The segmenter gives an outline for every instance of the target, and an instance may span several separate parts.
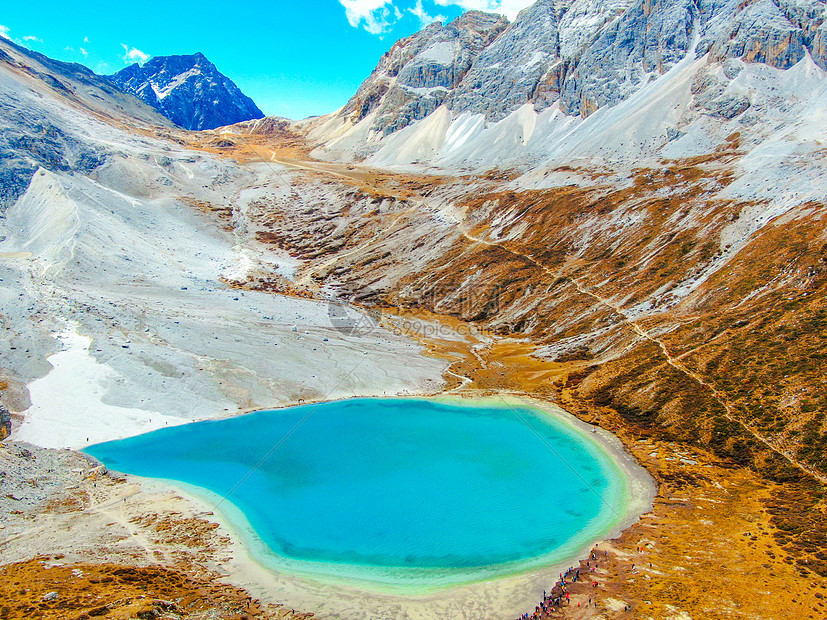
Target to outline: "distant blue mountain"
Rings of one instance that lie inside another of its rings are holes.
[[[235,83],[220,72],[201,52],[191,55],[154,56],[142,66],[136,63],[107,78],[125,91],[136,96],[159,111],[179,126],[187,129],[196,130],[210,129],[247,120],[261,118],[265,116],[249,96],[244,95]]]

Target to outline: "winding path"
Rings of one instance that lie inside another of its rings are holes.
[[[777,446],[757,431],[733,415],[733,408],[726,399],[725,394],[712,384],[697,373],[686,367],[680,359],[692,353],[695,349],[688,351],[677,357],[672,355],[664,341],[652,335],[632,318],[617,304],[583,287],[576,277],[565,276],[566,280],[572,283],[578,292],[592,298],[616,312],[639,336],[657,345],[669,365],[692,379],[701,386],[710,391],[712,395],[725,410],[724,417],[730,421],[739,425],[748,433],[772,451],[780,455],[792,465],[823,483],[827,483],[827,477],[808,466],[797,461],[794,456]],[[474,242],[497,247],[531,262],[543,271],[556,279],[563,277],[560,272],[554,272],[532,256],[521,253],[494,242],[485,241],[464,231],[463,236]]]
[[[532,256],[512,249],[497,242],[492,242],[475,236],[466,230],[461,230],[462,236],[472,242],[498,248],[529,262],[556,280],[564,278],[573,285],[580,294],[590,297],[614,311],[642,338],[657,345],[665,359],[667,364],[689,377],[703,388],[709,391],[724,409],[724,417],[730,421],[739,425],[749,434],[772,451],[781,456],[792,465],[823,483],[827,483],[827,476],[796,460],[794,455],[784,450],[734,415],[734,408],[727,400],[724,393],[696,372],[688,368],[681,360],[698,348],[686,352],[677,357],[672,355],[663,340],[651,334],[624,311],[620,305],[585,288],[575,277],[562,275],[562,267],[556,271],[552,270]],[[273,155],[270,160],[290,167],[357,181],[355,176],[339,173],[326,168],[293,161],[289,162],[277,159]],[[407,201],[431,211],[442,211],[421,198],[407,197]],[[386,189],[368,183],[362,179],[358,180],[379,193],[388,194]],[[401,214],[387,230],[383,237],[396,226]],[[345,255],[341,255],[329,262],[332,264]],[[349,255],[360,249],[361,245],[346,254]]]

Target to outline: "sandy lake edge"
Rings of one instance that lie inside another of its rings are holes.
[[[180,493],[200,510],[200,515],[218,524],[231,541],[232,559],[214,567],[224,575],[227,582],[242,587],[265,602],[279,603],[326,618],[351,619],[370,617],[376,619],[480,618],[514,618],[533,606],[545,590],[550,589],[558,574],[585,556],[594,545],[616,537],[651,509],[656,490],[654,480],[625,448],[619,438],[607,431],[584,422],[552,403],[534,398],[504,394],[491,397],[463,397],[441,394],[428,399],[455,405],[509,408],[513,406],[530,407],[583,434],[603,453],[625,478],[627,490],[622,516],[603,532],[551,564],[526,568],[508,574],[445,588],[410,590],[402,594],[362,580],[356,582],[325,576],[322,582],[317,576],[276,570],[262,561],[254,535],[245,531],[240,511],[232,505],[216,508],[216,502],[209,492],[172,481],[135,477],[147,492],[164,489]]]

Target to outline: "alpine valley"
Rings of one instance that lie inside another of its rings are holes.
[[[827,104],[827,1],[818,0],[538,0],[513,19],[471,10],[449,23],[435,22],[391,47],[345,106],[329,115],[296,121],[267,116],[203,55],[157,57],[106,76],[38,54],[0,37],[0,470],[0,619],[13,618],[523,618],[814,618],[827,617]],[[564,409],[633,456],[657,485],[650,503],[610,536],[571,560],[563,605],[547,612],[539,576],[517,575],[506,596],[497,584],[406,596],[267,571],[256,564],[254,545],[209,504],[165,483],[107,472],[79,449],[169,426],[316,401],[410,395],[516,399]]]

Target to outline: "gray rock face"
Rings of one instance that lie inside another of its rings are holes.
[[[712,59],[722,61],[728,58],[740,58],[748,62],[761,62],[777,68],[785,69],[794,65],[804,56],[806,48],[804,31],[789,21],[781,9],[770,0],[757,0],[735,14],[734,19],[730,20],[728,29],[724,30],[710,47],[709,51]]]
[[[11,417],[9,411],[2,405],[0,405],[0,440],[2,440],[9,436],[11,432]]]
[[[445,27],[435,24],[397,44],[382,60],[342,113],[355,122],[378,110],[374,128],[387,135],[429,114],[443,103],[455,114],[467,112],[484,114],[488,121],[499,120],[523,104],[532,103],[537,111],[556,104],[566,114],[587,116],[601,107],[618,104],[667,71],[691,53],[698,59],[708,53],[710,63],[723,63],[726,77],[734,80],[741,68],[740,62],[763,63],[783,70],[795,65],[809,51],[816,63],[827,70],[827,3],[823,0],[540,0],[523,11],[511,25],[480,13],[468,13]],[[694,107],[721,118],[733,118],[750,106],[745,96],[708,92],[697,98]]]
[[[0,213],[12,204],[25,190],[35,171],[41,166],[52,171],[76,171],[86,173],[90,172],[105,162],[105,154],[97,151],[72,137],[37,113],[23,114],[0,100],[0,114],[3,118],[4,131],[0,132]]]
[[[817,30],[812,42],[812,55],[815,62],[823,69],[827,70],[827,23],[823,23]]]
[[[751,104],[748,98],[742,93],[726,93],[726,84],[707,70],[702,70],[696,74],[689,90],[693,96],[693,107],[707,115],[723,119],[730,120],[747,110]],[[730,72],[734,72],[735,64],[730,65]],[[727,78],[732,79],[724,70]]]
[[[741,73],[743,66],[737,61],[732,59],[728,59],[723,65],[722,69],[725,76],[729,79],[734,79]]]
[[[722,94],[711,99],[705,100],[699,105],[711,116],[729,120],[739,115],[748,109],[751,105],[749,99],[743,94]]]
[[[156,109],[179,126],[195,130],[210,129],[243,121],[261,118],[265,116],[251,99],[242,93],[238,86],[222,73],[200,52],[193,55],[161,56],[152,58],[142,66],[134,64],[109,77],[112,82]]]
[[[633,0],[606,0],[589,2],[581,0],[563,4],[559,27],[561,57],[565,59],[572,59],[580,56],[595,39],[600,32],[619,19],[633,2]]]
[[[726,95],[713,102],[713,106],[709,109],[711,113],[725,119],[729,120],[738,116],[747,110],[751,106],[751,102],[745,95],[738,93],[739,94]]]
[[[82,65],[60,62],[18,46],[10,41],[0,38],[0,215],[24,192],[36,170],[41,167],[51,171],[88,173],[105,163],[105,153],[92,146],[39,105],[34,104],[42,99],[41,95],[31,90],[32,101],[21,105],[21,96],[7,76],[22,74],[34,78],[38,87],[55,93],[60,99],[102,115],[110,116],[121,112],[133,122],[137,120],[157,125],[170,125],[167,120],[145,105]]]
[[[667,71],[685,56],[690,46],[693,23],[697,15],[696,5],[690,0],[638,0],[625,11],[619,20],[607,26],[579,58],[573,71],[566,76],[561,96],[561,107],[567,114],[587,116],[602,106],[619,103],[635,92],[651,78],[655,78]]]
[[[452,95],[449,105],[456,112],[484,113],[489,120],[500,120],[516,107],[531,101],[540,81],[554,62],[559,59],[560,47],[558,27],[558,10],[552,0],[539,0],[535,4],[521,12],[513,23],[492,43],[481,53]]]
[[[480,52],[506,28],[507,21],[504,17],[470,11],[443,27],[439,22],[431,24],[422,31],[397,43],[380,61],[376,68],[343,109],[342,114],[356,124],[375,110],[378,116],[372,125],[375,130],[388,134],[430,114],[444,101],[450,90],[459,84]]]
[[[803,32],[802,37],[804,46],[810,53],[816,63],[823,69],[827,70],[827,56],[825,52],[825,46],[827,31],[827,1],[821,0],[815,2],[808,0],[779,0],[778,6],[788,21]]]

